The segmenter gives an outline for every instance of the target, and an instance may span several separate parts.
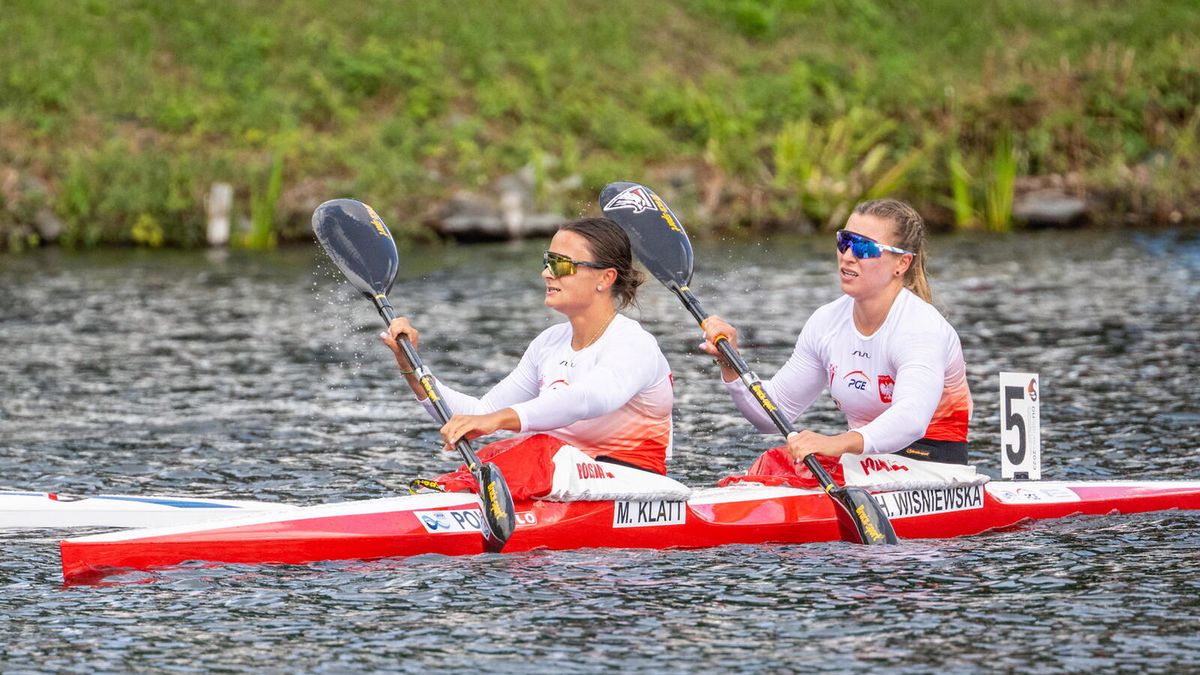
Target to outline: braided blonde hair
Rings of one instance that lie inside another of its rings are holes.
[[[873,216],[892,222],[895,228],[896,246],[914,253],[913,260],[905,274],[904,286],[926,302],[932,304],[932,296],[926,272],[926,231],[923,219],[913,207],[905,202],[893,199],[877,199],[859,203],[854,210],[856,214]]]

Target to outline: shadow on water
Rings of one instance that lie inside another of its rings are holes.
[[[61,588],[54,530],[0,535],[0,609],[8,632],[0,663],[5,671],[438,669],[558,672],[700,670],[764,672],[869,668],[903,672],[1003,670],[1063,671],[1135,669],[1162,673],[1195,668],[1200,647],[1200,553],[1194,513],[1070,519],[962,540],[908,542],[886,551],[834,544],[663,551],[594,550],[282,566],[195,566],[118,576],[102,587]],[[313,503],[395,494],[411,479],[453,468],[457,458],[440,452],[435,427],[399,384],[389,355],[377,341],[378,318],[313,247],[264,255],[119,251],[81,255],[49,251],[0,260],[0,474],[8,487],[75,492],[161,492]],[[1193,231],[1153,233],[1041,233],[999,238],[946,237],[932,242],[935,302],[960,330],[976,405],[972,426],[974,459],[997,472],[998,371],[1036,370],[1043,380],[1044,475],[1055,478],[1200,478],[1200,374],[1196,365],[1200,299],[1200,239]],[[422,329],[424,358],[448,383],[480,393],[514,366],[529,339],[558,318],[542,306],[537,268],[542,241],[519,245],[408,250],[392,300]],[[767,377],[785,360],[807,315],[837,294],[826,240],[698,245],[695,289],[706,305],[743,327],[743,346],[754,368]],[[695,354],[696,329],[672,296],[649,285],[633,315],[657,336],[674,370],[677,398],[675,476],[702,485],[745,466],[771,439],[750,434],[715,379],[710,360]],[[812,429],[836,432],[845,422],[825,398],[801,420]]]

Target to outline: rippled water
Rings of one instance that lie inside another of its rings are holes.
[[[884,551],[843,544],[735,547],[696,551],[584,551],[267,567],[190,568],[121,577],[109,586],[62,588],[54,531],[0,532],[0,668],[3,672],[477,670],[556,672],[777,671],[875,669],[904,672],[1001,670],[1175,672],[1200,667],[1200,514],[1166,513],[1063,520],[969,539],[907,542]],[[114,253],[70,255],[55,251],[0,259],[0,487],[71,492],[159,492],[315,503],[391,495],[414,476],[433,476],[455,464],[438,450],[434,426],[399,384],[388,354],[377,343],[378,319],[313,248],[273,254]],[[1196,367],[1200,312],[1200,237],[1188,233],[1047,233],[1004,238],[944,238],[933,242],[934,298],[961,333],[976,403],[973,454],[982,467],[998,471],[996,372],[1031,369],[1043,377],[1044,476],[1052,478],[1200,478],[1200,368]],[[542,307],[537,265],[541,243],[529,245],[408,250],[392,301],[422,328],[425,360],[448,382],[479,391],[506,373],[530,339],[557,317]],[[785,359],[807,314],[837,294],[827,241],[798,240],[698,247],[694,289],[706,306],[742,325],[747,356],[767,376]],[[636,316],[658,337],[675,371],[677,398],[675,475],[692,484],[707,484],[750,461],[770,440],[749,433],[716,381],[710,360],[693,355],[697,329],[669,293],[648,285]],[[837,431],[841,415],[824,401],[802,421],[818,430]]]

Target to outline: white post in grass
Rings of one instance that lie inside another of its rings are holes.
[[[218,247],[228,245],[230,237],[230,216],[233,200],[233,187],[227,183],[213,183],[208,197],[205,202],[208,219],[207,226],[207,241],[210,246]]]
[[[1000,439],[1003,478],[1021,480],[1040,480],[1040,387],[1038,374],[1001,372],[999,376],[1001,430]]]

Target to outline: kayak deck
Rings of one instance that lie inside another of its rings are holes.
[[[306,507],[284,513],[256,515],[199,525],[115,532],[68,539],[60,543],[64,580],[87,583],[115,571],[163,568],[189,561],[261,564],[385,558],[423,554],[468,555],[483,553],[477,497],[464,493],[436,493]],[[698,489],[688,501],[518,502],[516,531],[503,550],[507,553],[542,549],[635,548],[652,549],[709,547],[728,544],[807,543],[841,539],[831,500],[818,490],[755,486]],[[1200,510],[1200,482],[1113,481],[1109,482],[992,482],[988,484],[876,493],[900,538],[947,538],[1010,527],[1031,519],[1048,519],[1080,514],[1137,513],[1176,509]]]
[[[298,508],[287,504],[253,501],[164,496],[104,495],[81,497],[43,492],[0,491],[0,529],[107,527],[116,528],[137,528],[195,524],[219,518],[227,518],[259,513],[273,513]]]

